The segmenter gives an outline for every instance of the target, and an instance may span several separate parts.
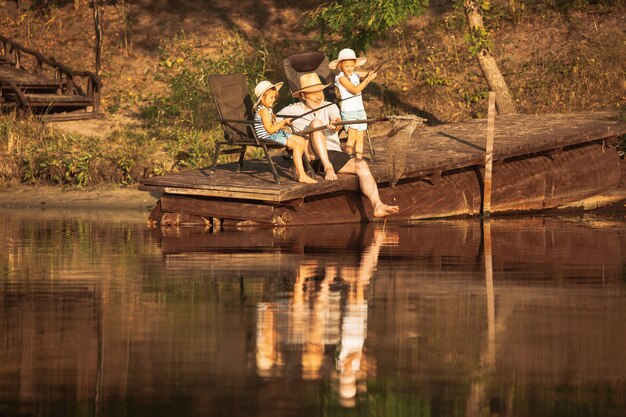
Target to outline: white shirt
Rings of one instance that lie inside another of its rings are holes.
[[[354,95],[347,90],[339,81],[341,77],[346,76],[349,80],[354,86],[358,86],[360,83],[360,79],[357,74],[353,72],[351,76],[348,76],[341,72],[335,77],[335,84],[338,89],[340,94],[341,102],[341,111],[344,112],[353,111],[364,110],[364,106],[361,93]]]
[[[339,110],[337,106],[333,104],[327,107],[314,111],[303,117],[299,118],[293,120],[292,127],[294,132],[306,130],[314,119],[320,120],[324,125],[328,125],[329,122],[341,118]],[[283,116],[292,115],[300,115],[312,110],[302,102],[298,102],[287,106],[278,113]],[[323,130],[326,140],[327,149],[342,152],[340,145],[338,132],[328,129]],[[329,104],[325,100],[319,107]]]

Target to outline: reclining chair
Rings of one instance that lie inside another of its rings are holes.
[[[239,158],[237,172],[243,167],[245,153],[247,146],[260,147],[269,165],[275,181],[280,185],[280,180],[274,162],[269,154],[268,149],[284,148],[284,146],[273,141],[259,139],[253,127],[253,102],[248,90],[246,78],[243,74],[236,73],[225,75],[210,75],[208,80],[215,102],[220,122],[224,132],[224,141],[217,141],[211,169],[215,169],[220,154],[228,154],[239,153]],[[303,158],[308,171],[313,172],[308,159]],[[231,147],[231,149],[222,150],[223,145]]]
[[[283,60],[283,67],[289,88],[293,92],[300,89],[299,80],[302,74],[316,72],[324,84],[331,84],[324,91],[325,99],[330,102],[337,102],[338,97],[334,87],[335,79],[335,74],[329,67],[329,59],[324,53],[317,51],[291,55]],[[371,159],[375,161],[375,151],[372,145],[368,129],[365,135]]]
[[[317,73],[321,81],[325,84],[331,84],[324,91],[325,97],[327,101],[335,101],[337,99],[334,88],[334,73],[330,70],[328,57],[322,52],[317,51],[292,55],[284,59],[283,63],[283,67],[289,88],[293,92],[300,89],[299,80],[301,75],[314,72]]]

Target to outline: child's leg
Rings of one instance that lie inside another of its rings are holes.
[[[348,131],[348,136],[347,141],[345,147],[345,152],[351,155],[355,152],[354,151],[356,140],[356,135],[357,131],[351,128],[348,128],[347,133]]]
[[[306,183],[316,183],[317,181],[309,177],[306,172],[304,168],[302,158],[304,150],[306,143],[303,137],[292,135],[287,140],[287,147],[293,151],[293,161],[296,171],[297,178],[299,182]]]
[[[358,159],[362,159],[363,157],[364,143],[363,143],[365,131],[361,130],[355,130],[355,150],[356,158]]]

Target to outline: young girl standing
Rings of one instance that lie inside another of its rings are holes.
[[[305,151],[306,139],[286,131],[285,127],[291,125],[291,119],[284,119],[278,123],[272,109],[278,97],[278,91],[284,83],[280,82],[275,84],[265,80],[257,84],[254,90],[257,100],[254,105],[255,110],[254,121],[255,121],[254,128],[258,138],[261,139],[274,141],[288,148],[293,151],[293,160],[296,171],[297,180],[302,183],[317,183],[316,180],[308,176],[304,168],[302,158]]]
[[[355,52],[351,49],[347,48],[340,51],[337,59],[331,62],[329,66],[332,70],[339,69],[340,73],[335,76],[335,84],[339,92],[341,103],[341,116],[344,121],[361,120],[367,118],[362,99],[361,92],[372,80],[376,78],[376,73],[366,73],[362,71],[357,71],[356,68],[363,65],[367,60],[363,57],[357,58]],[[351,154],[355,151],[357,159],[362,159],[363,151],[363,140],[364,134],[367,129],[367,123],[351,124],[348,128],[348,137],[345,149],[347,153]],[[360,77],[365,77],[362,82]]]

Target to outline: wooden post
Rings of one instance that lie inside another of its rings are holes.
[[[487,125],[487,137],[485,161],[484,183],[483,198],[483,217],[487,218],[490,217],[491,203],[492,179],[493,149],[493,144],[495,128],[494,126],[495,112],[495,105],[496,97],[495,92],[491,91],[489,92]]]

